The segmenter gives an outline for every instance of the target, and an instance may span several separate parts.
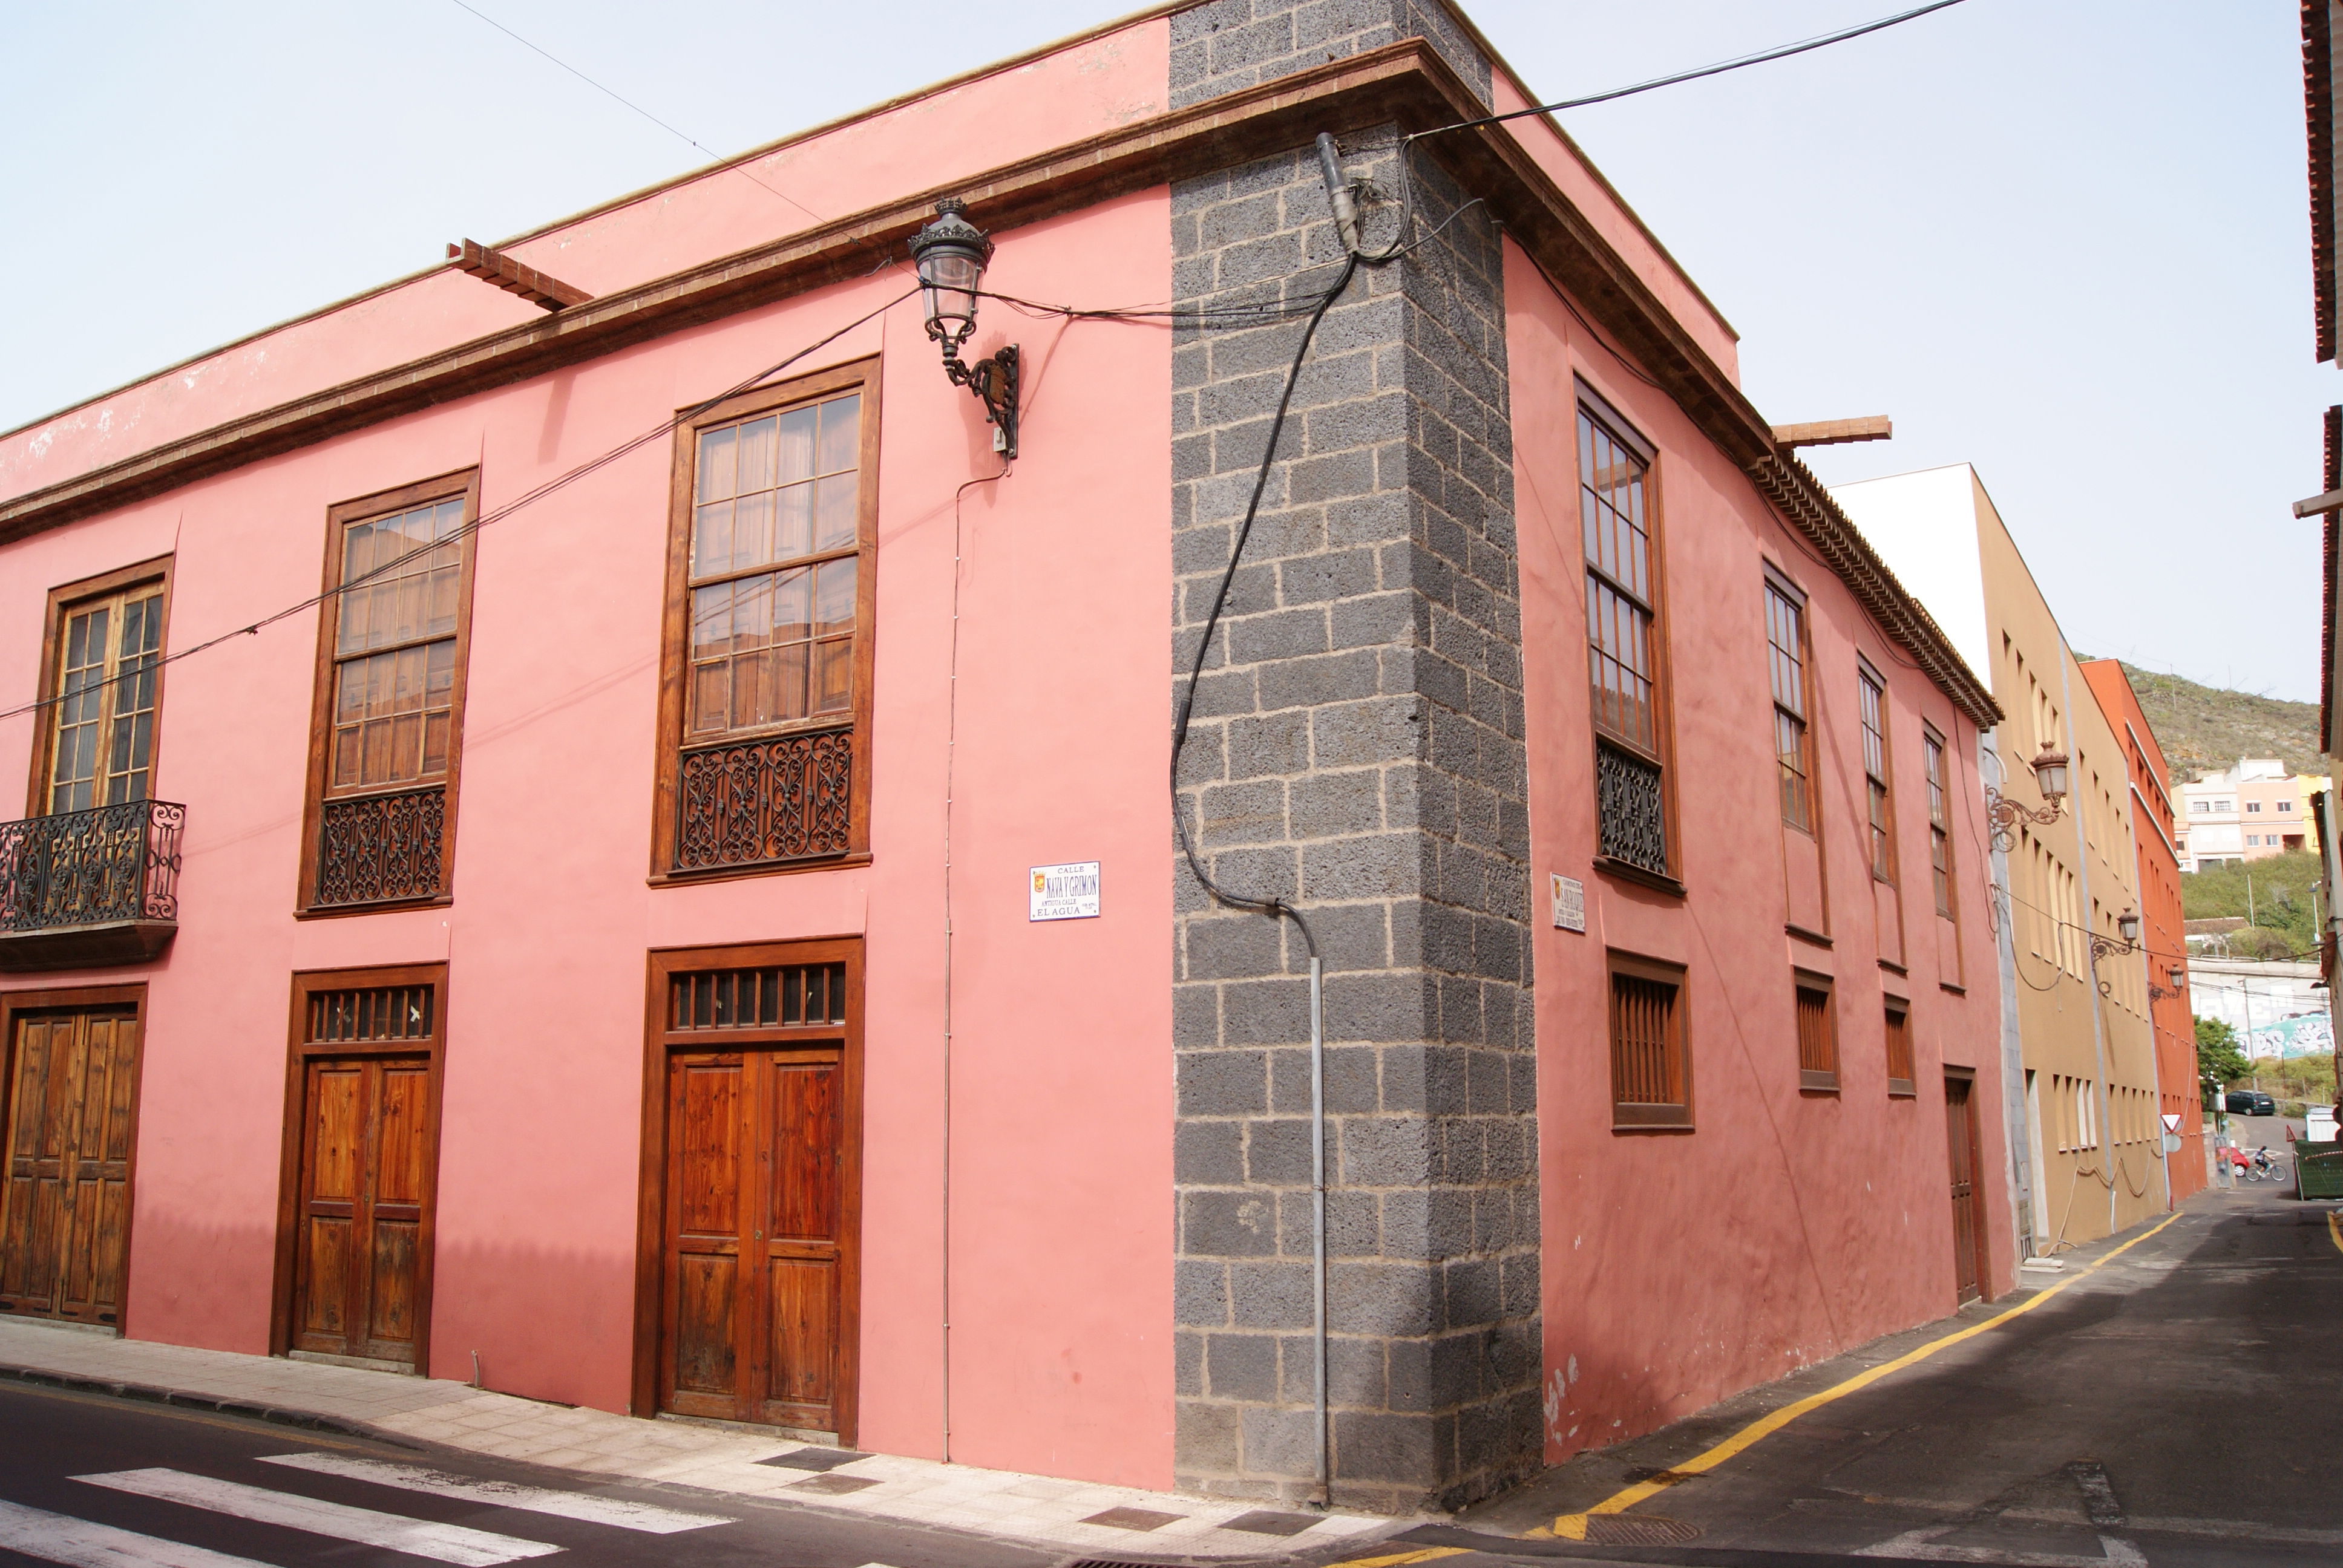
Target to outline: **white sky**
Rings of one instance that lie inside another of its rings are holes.
[[[1946,12],[1803,57],[1571,114],[1565,124],[1742,334],[1745,387],[1775,422],[1890,413],[1897,439],[1811,455],[1831,482],[1974,461],[2077,648],[2278,697],[2317,698],[2319,598],[2316,526],[2292,520],[2287,503],[2320,489],[2319,415],[2343,380],[2315,363],[2297,7],[2284,0],[1971,0]],[[186,356],[437,260],[450,238],[499,238],[704,163],[703,156],[445,0],[39,6],[20,0],[5,13],[10,87],[0,106],[14,195],[0,272],[0,428],[12,427]],[[840,5],[699,0],[687,10],[592,0],[475,0],[480,9],[720,154],[729,154],[1109,19],[1115,0]],[[1467,9],[1537,95],[1575,96],[1873,18],[1900,0],[1479,0]]]

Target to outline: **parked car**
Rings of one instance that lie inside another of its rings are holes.
[[[2231,1113],[2257,1116],[2276,1115],[2276,1105],[2271,1096],[2265,1092],[2255,1091],[2230,1091],[2226,1097],[2226,1109]]]

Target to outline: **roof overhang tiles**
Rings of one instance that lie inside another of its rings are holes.
[[[2300,0],[2316,315],[2317,359],[2334,360],[2338,351],[2338,315],[2335,161],[2337,155],[2334,38],[2343,0]]]
[[[1427,43],[1411,39],[1124,126],[935,189],[912,193],[770,243],[588,300],[532,321],[277,406],[0,504],[0,544],[153,497],[216,473],[862,275],[916,232],[940,195],[961,196],[974,219],[994,233],[1308,143],[1318,133],[1394,123],[1411,131],[1480,117],[1486,108]],[[1653,378],[1834,569],[1869,614],[1974,723],[1990,727],[2002,718],[1990,692],[1922,607],[1905,589],[1813,474],[1775,439],[1771,426],[1522,146],[1501,126],[1481,126],[1423,144],[1473,192],[1483,196],[1507,230]]]

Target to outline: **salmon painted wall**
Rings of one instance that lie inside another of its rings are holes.
[[[2078,665],[2087,686],[2123,749],[2129,769],[2131,829],[2136,854],[2144,954],[2137,960],[2146,970],[2147,981],[2171,994],[2147,1000],[2154,1035],[2159,1114],[2177,1116],[2181,1149],[2161,1158],[2160,1173],[2168,1184],[2168,1197],[2174,1203],[2206,1186],[2207,1171],[2193,1021],[2187,986],[2166,988],[2168,969],[2187,966],[2183,905],[2178,886],[2178,856],[2173,841],[2177,816],[2168,765],[2119,660],[2101,658]]]
[[[169,668],[162,701],[155,793],[189,807],[177,942],[155,966],[31,977],[8,988],[150,981],[126,1330],[134,1337],[256,1353],[266,1342],[290,973],[361,964],[446,960],[450,971],[431,1370],[514,1392],[623,1410],[631,1350],[646,949],[860,933],[867,938],[861,1446],[934,1456],[942,1436],[945,930],[950,926],[951,1453],[961,1461],[1151,1487],[1171,1483],[1171,1078],[1163,689],[1169,562],[1169,331],[989,312],[972,352],[1021,339],[1029,365],[1022,461],[995,483],[998,464],[976,401],[950,385],[909,301],[796,368],[881,358],[870,865],[658,890],[646,885],[670,445],[661,439],[480,534],[452,907],[301,922],[292,919],[316,632],[309,612]],[[315,593],[331,502],[477,464],[489,510],[883,304],[906,284],[891,272],[756,311],[257,464],[10,547],[0,558],[0,692],[32,693],[47,588],[176,549],[168,648],[180,648]],[[1159,188],[1001,236],[990,281],[1028,298],[1103,306],[1169,297],[1168,194]],[[1023,889],[1031,864],[1102,860],[1103,919],[1029,925]],[[0,778],[23,778],[35,729],[25,716],[0,725]]]
[[[1061,146],[1162,111],[1167,98],[1170,23],[1162,15],[1086,36],[788,140],[740,163],[657,186],[506,243],[514,256],[592,295],[608,293],[778,239],[920,187],[933,188],[1041,149]],[[0,500],[36,490],[233,419],[543,316],[536,307],[443,266],[282,324],[0,437]]]
[[[1671,403],[1587,337],[1534,266],[1509,241],[1505,283],[1515,445],[1534,855],[1537,886],[1555,871],[1586,882],[1586,933],[1540,927],[1536,945],[1547,1459],[1644,1432],[1745,1387],[1954,1309],[1956,1295],[1943,1068],[1975,1069],[1987,1295],[2007,1289],[2014,1267],[2003,1183],[1995,960],[1986,922],[1975,728],[1869,622],[1840,583],[1795,542],[1739,473]],[[1667,640],[1674,677],[1674,750],[1684,900],[1594,872],[1594,821],[1573,377],[1581,376],[1657,446]],[[1808,590],[1832,946],[1789,938],[1761,588],[1768,558]],[[1685,965],[1695,1131],[1672,1134],[1613,1132],[1606,1031],[1605,946]],[[1899,977],[1880,964],[1868,858],[1855,664],[1859,650],[1886,677],[1910,973]],[[1938,970],[1920,737],[1923,718],[1944,734],[1963,908],[1956,950],[1968,986]],[[1842,1091],[1801,1093],[1793,1015],[1792,964],[1835,977]],[[1886,1094],[1883,995],[1908,998],[1920,1092],[1916,1101]]]

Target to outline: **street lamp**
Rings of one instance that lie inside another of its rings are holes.
[[[2169,987],[2160,987],[2151,982],[2147,988],[2152,1000],[2158,1000],[2183,994],[2186,989],[2187,979],[2185,968],[2174,964],[2165,970]]]
[[[2067,790],[2068,757],[2046,744],[2031,764],[2039,793],[2047,804],[2036,810],[2005,797],[1995,785],[1987,785],[1986,791],[1992,845],[2006,853],[2014,848],[2016,826],[2022,821],[2043,827],[2058,819]]]
[[[2089,945],[2089,955],[2096,979],[2099,960],[2104,957],[2138,951],[2141,920],[2137,911],[2127,909],[2116,920],[2120,940],[2101,935],[2092,935]],[[2111,995],[2111,981],[2099,978],[2097,983],[2102,996]]]
[[[910,243],[920,282],[927,335],[941,346],[945,373],[954,385],[967,387],[980,402],[995,428],[993,448],[1011,460],[1018,456],[1019,349],[1009,345],[972,367],[963,363],[959,353],[974,330],[981,278],[994,249],[990,239],[964,217],[965,206],[959,198],[939,200],[935,216]]]

